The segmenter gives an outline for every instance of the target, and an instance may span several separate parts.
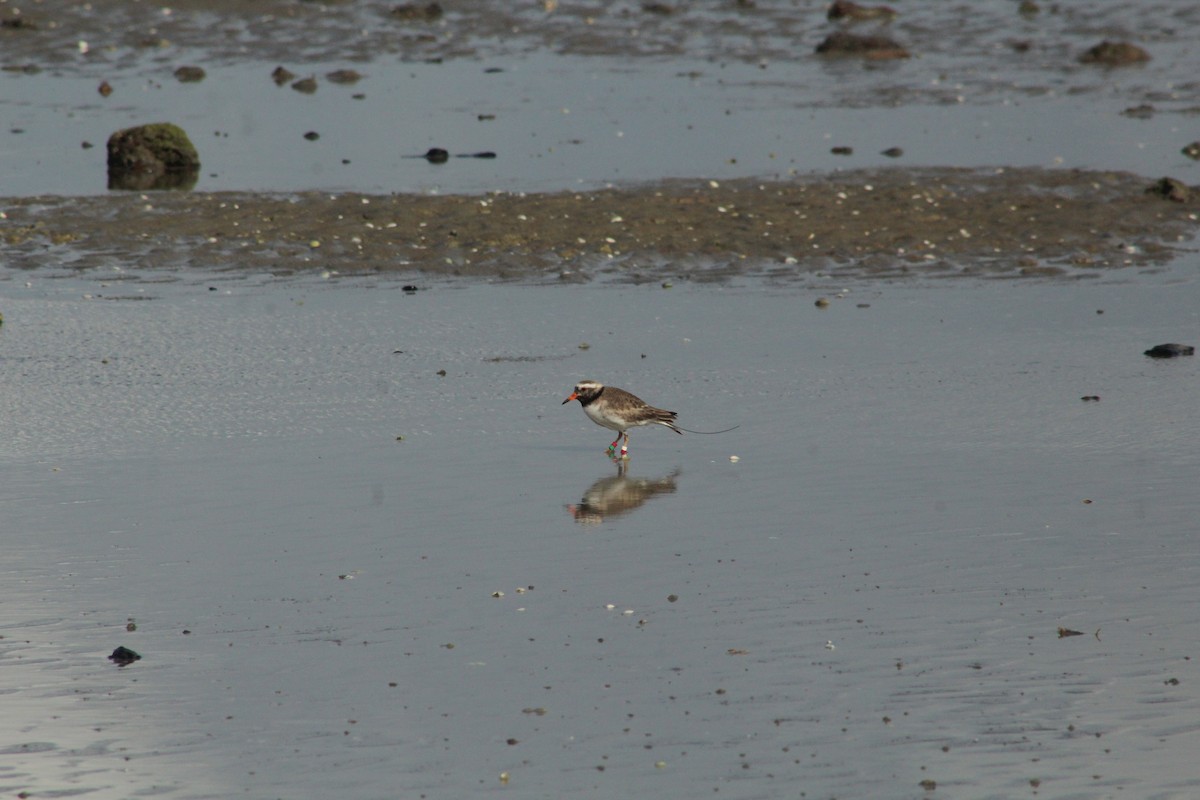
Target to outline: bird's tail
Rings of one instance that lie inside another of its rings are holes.
[[[654,422],[662,425],[681,435],[684,432],[674,423],[677,416],[677,412],[669,411],[661,409],[654,409],[655,415]]]
[[[677,412],[668,411],[660,409],[654,409],[655,413],[655,417],[654,422],[665,426],[677,433],[681,435],[685,432],[694,434],[707,435],[712,435],[724,433],[737,429],[740,425],[717,431],[696,431],[678,426],[675,421],[677,417]]]

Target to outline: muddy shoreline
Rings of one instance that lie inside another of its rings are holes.
[[[784,279],[826,273],[840,277],[967,276],[1071,276],[1166,263],[1196,232],[1196,201],[1173,202],[1146,191],[1153,181],[1127,173],[1025,169],[983,171],[891,169],[808,177],[790,181],[687,181],[587,192],[453,196],[303,193],[293,195],[166,193],[73,198],[24,198],[5,200],[3,234],[10,267],[19,269],[121,267],[143,269],[196,267],[278,273],[319,270],[343,273],[402,272],[524,280],[582,281],[602,277],[631,281],[667,279],[714,280],[744,274]]]

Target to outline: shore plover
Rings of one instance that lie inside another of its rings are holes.
[[[682,430],[674,424],[678,413],[651,406],[631,393],[615,387],[607,387],[597,381],[585,380],[577,384],[569,397],[564,400],[563,405],[577,399],[588,417],[595,423],[618,433],[617,439],[608,446],[609,455],[614,455],[620,442],[620,457],[628,456],[629,428],[655,424],[662,425],[682,435]]]

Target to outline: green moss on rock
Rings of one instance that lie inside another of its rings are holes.
[[[112,134],[107,143],[107,162],[110,188],[142,189],[147,188],[182,188],[193,183],[201,165],[198,154],[183,128],[171,123],[154,123],[125,129]]]

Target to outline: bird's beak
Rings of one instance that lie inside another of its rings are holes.
[[[569,397],[564,400],[562,404],[566,404],[573,400],[577,399],[577,393],[573,392]]]

